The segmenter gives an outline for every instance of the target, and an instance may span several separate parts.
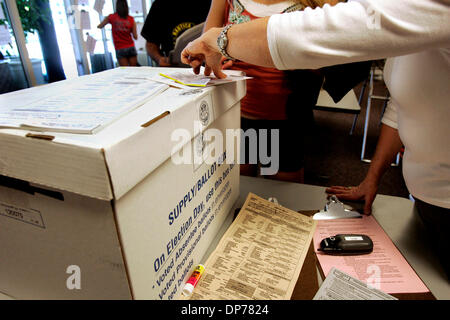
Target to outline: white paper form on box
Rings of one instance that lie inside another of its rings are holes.
[[[244,72],[235,70],[222,70],[228,76],[224,79],[217,79],[214,75],[206,76],[204,74],[204,66],[200,70],[199,74],[195,74],[191,69],[186,69],[173,72],[160,73],[159,76],[166,78],[175,83],[180,84],[184,86],[201,87],[211,86],[224,84],[237,81],[252,79],[251,77],[247,77]]]
[[[0,127],[25,128],[40,131],[49,131],[91,134],[145,103],[169,86],[144,79],[126,79],[123,72],[116,72],[114,76],[108,75],[108,77],[97,76],[77,84],[64,87],[64,91],[22,106],[9,107],[5,106],[0,109]]]

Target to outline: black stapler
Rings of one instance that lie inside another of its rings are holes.
[[[367,235],[355,234],[339,234],[334,236],[326,238],[321,241],[319,251],[327,254],[342,255],[358,255],[371,253],[373,250],[373,243],[371,239]]]

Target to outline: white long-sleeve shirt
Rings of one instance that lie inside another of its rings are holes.
[[[385,81],[390,92],[391,100],[383,119],[384,124],[398,129],[400,137],[405,147],[403,170],[405,181],[410,192],[416,197],[428,203],[450,209],[450,0],[355,0],[332,7],[327,5],[322,9],[306,9],[306,11],[272,16],[269,21],[267,33],[269,47],[272,58],[277,68],[286,69],[317,68],[330,65],[361,61],[395,57],[387,60],[385,68]]]

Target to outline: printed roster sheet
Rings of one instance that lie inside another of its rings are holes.
[[[218,245],[205,264],[205,271],[190,299],[197,300],[203,299],[230,300],[234,299],[283,300],[290,299],[298,278],[315,230],[316,223],[313,219],[269,201],[250,193],[239,214],[224,235]]]
[[[314,300],[399,300],[392,296],[374,288],[367,284],[333,267],[313,299]]]

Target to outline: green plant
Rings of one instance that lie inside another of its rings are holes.
[[[42,6],[39,5],[39,3],[48,3],[49,0],[16,0],[16,4],[22,24],[25,36],[29,33],[33,33],[36,31],[40,31],[42,27],[41,26],[42,21],[45,22],[49,22],[46,17],[52,14],[46,9],[42,9]],[[2,4],[2,8],[6,15],[6,9],[3,2]],[[6,20],[2,19],[4,20],[0,20],[0,25],[5,24]]]
[[[1,52],[0,53],[3,58],[1,60],[5,58],[3,57],[11,57],[11,54],[6,48],[5,53]],[[2,10],[4,14],[5,18],[6,16],[6,8],[3,2],[0,2],[0,10]],[[0,19],[0,26],[2,25],[6,25],[6,19]],[[8,45],[11,47],[11,44]]]
[[[47,16],[51,16],[51,14],[48,10],[44,9],[40,6],[38,2],[44,2],[48,3],[49,0],[16,0],[16,2],[25,35],[28,33],[33,33],[36,31],[41,31],[41,24],[43,19],[45,23],[46,22],[50,22],[46,18]]]
[[[6,16],[6,9],[3,2],[0,2],[0,10],[3,10],[4,15]],[[4,25],[6,24],[6,20],[4,19],[0,19],[0,25]]]

